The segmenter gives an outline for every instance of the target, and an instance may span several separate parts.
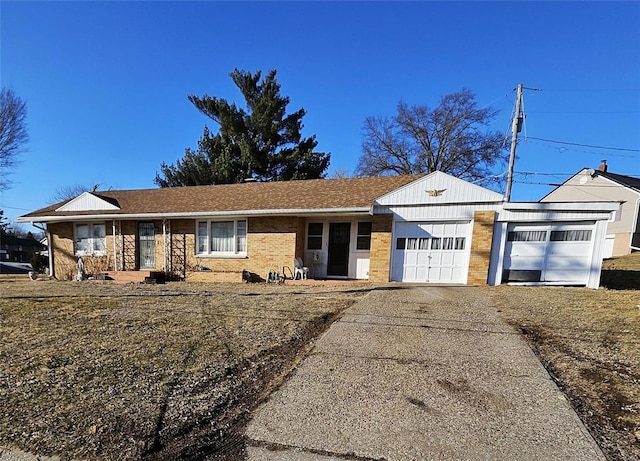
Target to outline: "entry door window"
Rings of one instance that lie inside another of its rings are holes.
[[[351,223],[330,223],[329,228],[328,256],[327,275],[332,276],[348,276],[349,251],[351,228]]]
[[[150,269],[155,268],[155,238],[154,223],[147,223],[143,222],[138,224],[139,248],[139,264],[140,268]]]

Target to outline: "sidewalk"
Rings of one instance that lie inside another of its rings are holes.
[[[529,348],[513,329],[500,321],[496,310],[474,287],[443,287],[391,286],[374,291],[357,304],[318,341],[312,353],[285,384],[256,413],[246,432],[248,459],[252,461],[405,460],[455,459],[553,460],[597,460],[605,458],[568,403]]]

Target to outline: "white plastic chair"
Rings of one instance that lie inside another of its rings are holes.
[[[298,274],[300,277],[300,279],[307,279],[308,277],[309,268],[304,266],[301,258],[297,257],[298,258],[294,258],[294,275],[293,279],[295,280],[298,279]]]

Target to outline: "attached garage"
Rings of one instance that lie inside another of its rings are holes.
[[[515,283],[519,282],[572,285],[587,285],[592,259],[595,222],[588,222],[578,224],[565,223],[561,224],[529,224],[513,223],[508,225],[507,238],[504,255],[504,266],[502,280],[507,283]]]
[[[525,203],[507,202],[497,213],[491,253],[491,261],[488,280],[488,285],[497,285],[502,283],[534,285],[575,285],[597,288],[599,284],[607,224],[618,208],[618,204],[610,202],[529,202]]]
[[[373,214],[392,215],[393,225],[390,246],[390,263],[389,280],[400,282],[458,284],[485,283],[493,230],[494,214],[503,205],[503,195],[440,172],[433,172],[374,201]],[[478,214],[486,213],[490,220],[483,231],[477,218]],[[477,266],[484,266],[484,274],[478,279]]]
[[[466,283],[469,259],[469,242],[471,226],[469,221],[451,222],[397,222],[395,228],[394,234],[391,281],[412,282],[445,283]]]

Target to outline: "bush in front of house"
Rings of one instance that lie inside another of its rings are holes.
[[[34,271],[38,273],[43,273],[47,270],[49,265],[49,261],[48,256],[38,254],[34,254],[31,261],[31,265]]]

